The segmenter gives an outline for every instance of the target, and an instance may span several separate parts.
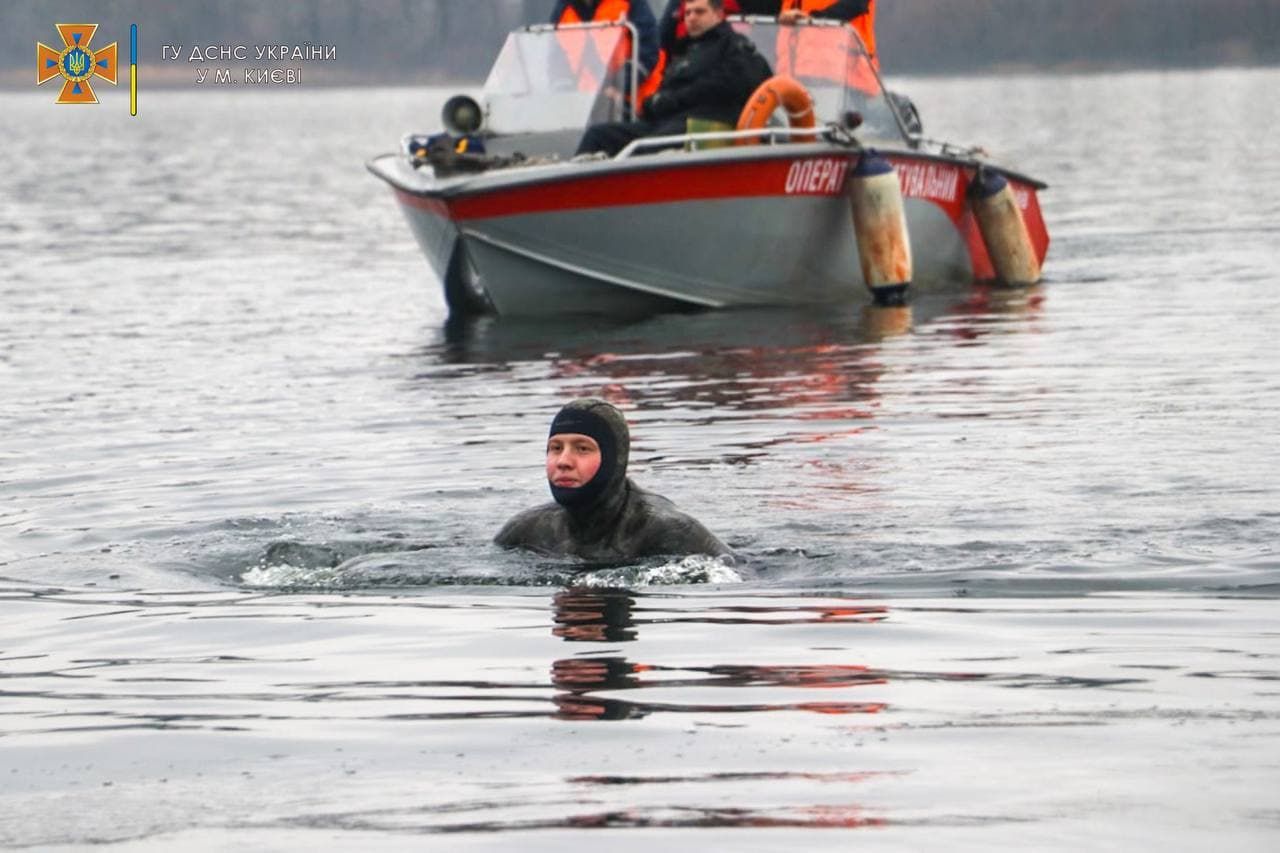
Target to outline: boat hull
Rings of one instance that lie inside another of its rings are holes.
[[[512,169],[443,182],[414,170],[401,160],[382,158],[369,167],[390,184],[455,313],[495,313],[506,316],[537,316],[570,313],[622,314],[674,309],[863,302],[872,298],[863,281],[845,183],[859,153],[833,145],[809,144],[733,149]],[[965,195],[977,164],[906,151],[882,153],[898,168],[914,264],[913,288],[926,291],[993,277],[992,266]],[[1034,181],[1006,171],[1041,262],[1049,247]]]

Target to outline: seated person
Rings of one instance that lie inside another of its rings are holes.
[[[644,136],[684,135],[690,118],[734,124],[753,91],[773,73],[750,39],[735,32],[725,20],[724,0],[685,0],[685,22],[689,37],[670,58],[659,89],[644,101],[641,121],[592,124],[579,143],[577,154],[601,152],[614,156],[632,141]]]
[[[624,18],[634,26],[638,38],[639,80],[644,81],[657,64],[659,51],[657,23],[647,0],[557,0],[550,18],[550,23],[560,25],[620,20]]]
[[[642,489],[626,476],[630,444],[628,424],[620,411],[605,401],[588,397],[565,405],[552,421],[547,447],[546,470],[554,502],[519,513],[505,524],[494,540],[504,548],[524,548],[544,555],[575,556],[594,561],[622,561],[654,556],[703,554],[713,556],[731,556],[730,550],[693,518],[677,510],[668,499]]]

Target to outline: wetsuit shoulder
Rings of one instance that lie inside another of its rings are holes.
[[[677,509],[663,534],[663,546],[666,553],[687,555],[694,554],[701,554],[715,557],[726,556],[732,557],[734,553],[703,525],[699,521]]]
[[[713,556],[734,556],[733,552],[696,519],[680,510],[668,498],[633,486],[635,496],[644,509],[639,515],[642,529],[637,531],[641,544],[640,550],[649,555],[661,555],[684,556],[698,554]]]
[[[519,513],[506,522],[494,539],[495,544],[504,548],[526,548],[536,550],[546,550],[548,541],[554,541],[558,529],[562,523],[560,517],[564,511],[555,502],[549,503],[523,511]]]

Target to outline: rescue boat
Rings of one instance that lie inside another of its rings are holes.
[[[771,18],[734,18],[732,26],[752,40],[778,75],[756,92],[736,128],[692,126],[685,136],[640,139],[615,156],[573,157],[575,146],[588,123],[632,118],[638,88],[631,46],[638,42],[627,23],[526,27],[510,33],[477,100],[461,96],[449,100],[441,132],[404,138],[400,150],[369,160],[368,169],[390,185],[454,315],[544,316],[580,313],[626,315],[685,309],[904,301],[913,290],[934,290],[974,282],[1025,285],[1037,281],[1050,243],[1037,196],[1046,184],[987,160],[981,151],[926,139],[905,100],[887,93],[853,28],[828,21],[786,26]]]

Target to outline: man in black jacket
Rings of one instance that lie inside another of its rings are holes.
[[[694,118],[734,124],[753,91],[773,73],[750,39],[736,33],[725,20],[724,0],[686,0],[685,21],[689,38],[671,58],[660,88],[642,104],[642,120],[597,124],[588,128],[579,145],[577,154],[601,152],[614,156],[629,143],[643,136],[681,135],[686,133],[688,119]]]

